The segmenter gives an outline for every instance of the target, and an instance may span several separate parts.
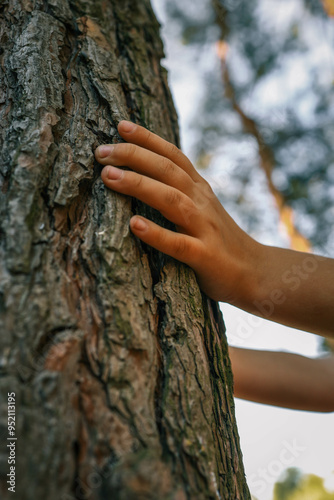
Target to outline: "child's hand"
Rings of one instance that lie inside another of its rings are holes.
[[[193,268],[203,291],[213,299],[232,303],[237,302],[241,307],[251,283],[252,270],[257,267],[255,260],[261,246],[240,229],[224,209],[214,194],[210,186],[197,172],[186,156],[175,146],[142,127],[123,120],[118,127],[119,134],[128,142],[115,145],[99,146],[95,152],[97,161],[106,166],[102,172],[102,179],[106,186],[121,193],[135,197],[161,212],[162,215],[175,224],[178,232],[167,230],[140,216],[131,217],[130,226],[133,233],[144,242],[186,264]],[[115,166],[129,166],[134,171],[127,171],[115,168]]]
[[[216,300],[228,302],[252,313],[287,325],[334,338],[334,310],[333,306],[334,288],[334,260],[294,251],[261,245],[242,231],[224,209],[205,180],[198,174],[188,159],[178,148],[139,126],[123,120],[118,127],[119,133],[128,142],[115,145],[101,146],[95,152],[97,161],[107,166],[102,170],[102,179],[106,186],[114,190],[137,198],[161,212],[165,217],[175,224],[178,232],[167,230],[140,216],[131,217],[130,226],[135,235],[149,245],[189,265],[196,273],[200,287],[210,297]],[[128,166],[134,171],[123,171],[114,166]]]

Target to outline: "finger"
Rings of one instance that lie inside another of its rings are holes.
[[[121,121],[118,125],[118,131],[123,138],[127,141],[142,147],[169,159],[172,161],[190,175],[193,180],[198,180],[200,177],[190,161],[182,152],[179,148],[143,127],[128,121]]]
[[[135,197],[153,208],[157,209],[167,219],[185,229],[188,234],[192,234],[194,231],[198,232],[198,225],[190,224],[190,217],[199,215],[198,211],[195,205],[189,197],[180,191],[171,186],[167,186],[159,181],[141,175],[135,172],[122,170],[111,166],[106,166],[103,170],[101,174],[102,179],[106,186],[120,193]]]
[[[109,145],[99,146],[94,153],[98,162],[104,165],[123,166],[127,166],[140,173],[176,188],[185,193],[190,195],[193,191],[194,182],[188,174],[169,159],[139,146],[127,143],[123,143],[115,145]]]
[[[178,260],[187,264],[192,267],[197,263],[201,261],[202,250],[201,243],[197,238],[179,233],[163,228],[156,224],[140,216],[133,216],[130,221],[130,228],[133,233],[145,243],[166,254]]]

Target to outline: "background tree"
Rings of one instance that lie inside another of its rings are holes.
[[[192,47],[194,65],[199,68],[198,74],[203,83],[203,94],[194,108],[192,124],[192,156],[197,158],[199,168],[208,168],[218,180],[224,173],[228,180],[221,188],[217,181],[216,191],[229,211],[236,216],[247,232],[263,234],[266,221],[268,201],[262,205],[258,202],[261,192],[254,202],[254,191],[259,192],[259,167],[267,182],[267,190],[273,197],[279,213],[280,221],[286,228],[292,247],[302,250],[313,248],[315,252],[333,256],[334,246],[333,218],[334,214],[334,155],[333,142],[334,64],[332,50],[334,39],[332,1],[308,0],[283,2],[278,0],[257,0],[251,3],[244,0],[186,0],[182,3],[175,0],[161,0],[164,4],[169,23],[186,45]],[[220,39],[218,50],[221,66],[206,61],[211,57],[209,47]],[[271,221],[267,233],[274,226]]]
[[[12,498],[7,482],[7,393],[16,392],[16,496],[21,500],[118,499],[123,500],[248,499],[234,414],[231,373],[223,322],[217,305],[200,294],[192,270],[144,246],[130,234],[128,223],[133,213],[146,215],[163,225],[170,226],[160,215],[142,204],[105,189],[100,179],[100,167],[92,157],[96,145],[120,141],[116,128],[119,120],[129,117],[178,145],[177,119],[160,59],[163,55],[158,24],[147,0],[4,0],[0,7],[0,88],[1,144],[0,237],[1,453],[0,457],[1,499]]]
[[[290,468],[286,472],[284,478],[276,483],[274,489],[274,495],[273,500],[302,500],[306,499],[319,500],[334,500],[334,492],[329,492],[325,487],[323,479],[313,474],[302,475],[298,469]]]

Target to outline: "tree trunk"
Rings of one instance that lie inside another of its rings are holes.
[[[163,52],[157,23],[148,0],[4,0],[0,8],[0,86],[1,143],[0,244],[1,448],[0,453],[1,499],[12,498],[11,480],[19,500],[68,500],[75,499],[106,500],[158,500],[250,499],[245,480],[234,413],[231,372],[223,321],[217,305],[201,294],[191,269],[143,245],[129,231],[129,219],[135,213],[146,215],[160,224],[172,227],[160,214],[141,203],[106,189],[100,179],[100,168],[92,154],[98,144],[120,142],[116,127],[121,119],[132,119],[177,144],[178,140],[177,118],[167,84],[166,71],[159,65]],[[16,416],[15,427],[8,427],[7,412]]]

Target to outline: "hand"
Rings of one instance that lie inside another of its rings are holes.
[[[207,295],[215,300],[228,302],[255,315],[322,335],[334,337],[334,310],[333,306],[334,288],[334,260],[305,253],[261,245],[242,231],[224,209],[205,180],[199,175],[189,160],[178,148],[140,126],[122,120],[118,127],[119,133],[128,143],[100,146],[95,153],[97,161],[106,166],[102,172],[102,180],[108,188],[137,198],[161,212],[165,217],[176,225],[177,232],[168,230],[140,216],[133,216],[130,221],[130,227],[134,234],[144,242],[192,267],[196,274],[200,286]],[[114,166],[128,166],[134,171],[124,171]]]
[[[200,287],[212,299],[238,304],[240,308],[248,293],[255,263],[260,245],[242,231],[224,209],[208,184],[198,173],[189,160],[177,147],[142,127],[126,121],[121,121],[118,126],[119,133],[128,143],[99,146],[95,152],[96,160],[105,166],[101,175],[106,186],[120,193],[135,197],[161,212],[163,216],[176,225],[177,232],[167,230],[140,216],[133,216],[130,221],[130,227],[133,233],[144,242],[159,250],[192,267],[196,274]],[[125,171],[114,167],[127,165],[133,171]]]

